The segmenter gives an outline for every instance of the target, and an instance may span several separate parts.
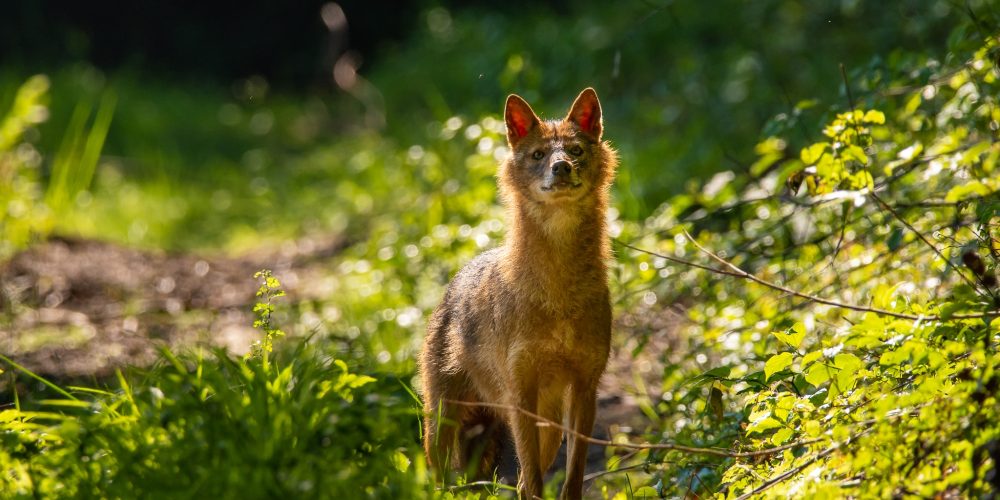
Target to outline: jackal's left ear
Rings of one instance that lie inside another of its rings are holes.
[[[581,92],[574,102],[565,120],[574,123],[585,133],[600,141],[603,131],[601,106],[596,91],[592,88],[588,87]]]
[[[506,101],[505,110],[505,122],[507,130],[508,143],[513,147],[541,122],[540,120],[525,100],[516,94],[511,94]]]

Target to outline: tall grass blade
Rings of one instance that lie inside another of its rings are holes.
[[[2,354],[0,354],[0,359],[12,367],[37,380],[58,393],[72,400],[79,400],[71,394],[60,387],[41,376],[33,372],[27,368],[15,362]]]

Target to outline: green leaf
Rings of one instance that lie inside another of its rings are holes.
[[[803,322],[797,322],[786,332],[774,332],[774,334],[779,340],[796,349],[798,349],[804,339],[806,332],[806,328]]]
[[[402,450],[396,450],[390,457],[391,462],[395,469],[401,472],[406,472],[409,468],[411,461],[407,456]]]
[[[835,367],[832,369],[825,364],[819,363],[811,366],[807,371],[805,377],[807,382],[808,382],[814,386],[818,387],[830,379],[831,373],[836,371]]]
[[[854,383],[857,379],[857,372],[863,367],[863,363],[856,355],[849,353],[842,353],[835,356],[834,361],[834,365],[840,370],[837,374],[837,383],[841,391],[845,391],[853,387]]]
[[[773,356],[765,362],[765,380],[770,379],[773,374],[785,369],[791,365],[793,361],[793,354],[788,352],[780,353]]]
[[[903,233],[902,229],[898,227],[894,227],[886,241],[887,246],[890,251],[894,252],[899,249],[902,243],[903,239]]]
[[[769,430],[782,427],[782,424],[777,420],[773,418],[768,413],[752,422],[746,427],[746,435],[765,432]]]
[[[952,203],[971,198],[982,197],[991,194],[994,190],[977,180],[973,180],[956,186],[949,190],[945,197],[945,201]]]
[[[891,351],[883,352],[880,357],[879,360],[880,365],[892,366],[900,364],[910,359],[910,352],[906,349],[901,348]]]
[[[714,384],[710,390],[709,401],[709,406],[717,420],[721,420],[724,416],[724,407],[722,399],[722,390]]]
[[[794,434],[794,432],[791,428],[785,427],[775,432],[771,439],[771,443],[776,446],[783,444],[789,440]]]
[[[869,160],[867,155],[861,147],[852,144],[848,146],[841,151],[841,156],[845,159],[852,159],[864,165],[868,164]]]
[[[829,143],[820,142],[802,149],[800,153],[800,160],[807,165],[811,165],[816,163],[827,149]]]
[[[817,349],[819,350],[812,351],[806,354],[803,358],[800,364],[801,368],[803,369],[817,360],[823,358],[823,353],[822,349]]]
[[[881,124],[885,124],[885,116],[883,112],[876,110],[868,110],[865,114],[862,120],[868,123]]]

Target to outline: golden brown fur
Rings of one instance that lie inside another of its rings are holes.
[[[519,96],[509,96],[505,111],[511,155],[500,167],[498,182],[509,216],[510,231],[503,246],[482,254],[465,266],[453,279],[442,302],[431,317],[420,362],[425,408],[424,445],[428,460],[442,476],[452,465],[488,476],[501,447],[500,425],[510,428],[520,465],[519,492],[524,497],[541,496],[543,475],[554,460],[562,439],[562,431],[537,426],[534,420],[518,412],[448,404],[448,400],[495,403],[526,409],[589,435],[593,428],[597,384],[606,364],[610,346],[611,316],[606,265],[611,256],[605,225],[608,193],[618,161],[615,153],[602,138],[601,106],[593,89],[586,89],[578,96],[565,120],[541,121]],[[581,497],[587,442],[570,436],[566,480],[561,494],[565,498]]]

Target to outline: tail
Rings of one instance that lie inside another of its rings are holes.
[[[471,409],[462,423],[459,437],[460,443],[460,464],[469,476],[477,480],[487,480],[492,478],[495,472],[506,441],[507,432],[504,421],[494,411],[484,408]]]

